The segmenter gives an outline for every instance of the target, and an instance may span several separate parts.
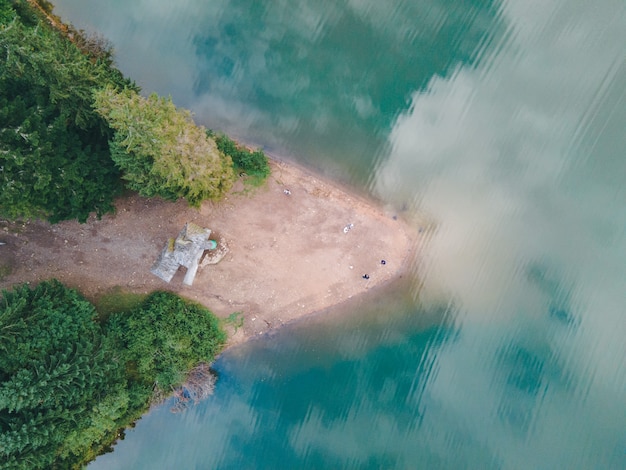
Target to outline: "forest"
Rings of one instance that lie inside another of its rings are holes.
[[[184,382],[188,372],[199,363],[211,363],[224,344],[226,337],[216,317],[203,307],[166,292],[154,292],[132,306],[109,315],[100,315],[96,308],[76,291],[53,280],[41,282],[34,288],[23,284],[3,293],[0,302],[0,467],[6,469],[80,468],[108,448],[120,435],[121,430],[140,417],[153,402],[168,395]]]
[[[0,44],[4,56],[0,66],[0,216],[8,219],[27,218],[46,219],[53,223],[63,220],[76,219],[84,223],[92,212],[99,216],[114,210],[114,200],[126,188],[147,197],[159,196],[170,201],[182,198],[195,207],[205,200],[220,200],[231,187],[235,176],[242,172],[266,176],[270,173],[267,159],[262,151],[249,151],[238,145],[218,146],[214,134],[195,124],[189,111],[176,107],[170,98],[140,95],[139,87],[114,67],[112,47],[104,40],[66,26],[65,31],[52,27],[47,17],[25,0],[0,0]]]

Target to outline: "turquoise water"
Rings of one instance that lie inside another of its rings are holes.
[[[214,397],[184,413],[172,414],[168,403],[145,416],[110,453],[99,458],[91,468],[565,468],[626,469],[626,83],[626,4],[621,0],[397,1],[393,6],[370,0],[332,2],[227,0],[207,2],[57,0],[57,12],[80,27],[99,30],[114,42],[120,68],[148,91],[171,94],[176,103],[193,109],[198,121],[324,173],[401,210],[410,219],[430,223],[414,269],[417,280],[405,281],[354,304],[331,310],[224,353],[215,366],[220,375]]]

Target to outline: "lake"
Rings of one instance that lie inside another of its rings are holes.
[[[624,0],[481,0],[315,1],[293,0],[135,1],[57,0],[55,12],[82,29],[100,32],[114,44],[118,66],[147,92],[171,95],[176,105],[191,108],[198,122],[263,148],[275,157],[296,162],[397,209],[408,219],[429,228],[413,268],[415,279],[398,282],[386,291],[311,317],[224,353],[214,365],[219,375],[214,396],[182,413],[171,413],[172,402],[152,410],[109,452],[90,465],[94,469],[244,468],[605,469],[626,469],[626,12]]]

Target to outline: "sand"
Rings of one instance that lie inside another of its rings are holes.
[[[226,199],[218,203],[205,203],[198,209],[190,208],[182,201],[174,203],[132,195],[117,200],[117,214],[104,216],[100,221],[91,216],[85,225],[70,220],[54,225],[43,222],[13,223],[0,220],[0,267],[0,289],[8,289],[12,284],[55,278],[83,293],[90,301],[117,287],[133,292],[146,293],[157,289],[170,290],[204,305],[223,319],[235,312],[241,312],[242,326],[228,325],[229,345],[235,344],[301,317],[347,301],[403,275],[412,256],[418,235],[396,214],[371,201],[356,195],[293,164],[272,161],[272,174],[266,184],[259,188],[246,188],[240,180]],[[212,229],[211,237],[229,250],[219,263],[200,267],[192,286],[182,285],[185,268],[180,269],[169,284],[151,274],[150,268],[169,238],[177,235],[187,221]],[[9,265],[12,273],[5,274]]]

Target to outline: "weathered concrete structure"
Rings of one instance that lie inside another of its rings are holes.
[[[152,273],[169,283],[181,265],[188,269],[183,280],[183,284],[191,286],[198,269],[199,262],[205,250],[214,249],[217,247],[217,242],[208,239],[212,230],[203,228],[189,221],[176,238],[170,238],[157,260],[151,269]]]

